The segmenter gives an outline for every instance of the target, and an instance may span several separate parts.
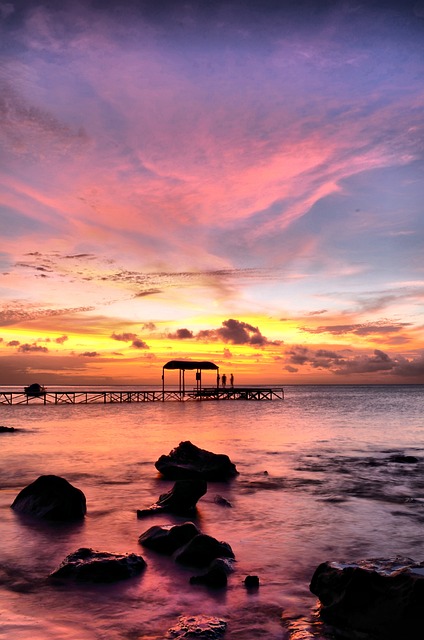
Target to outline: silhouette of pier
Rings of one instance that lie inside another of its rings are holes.
[[[226,389],[211,387],[203,387],[184,391],[176,390],[135,390],[61,391],[45,391],[35,395],[28,394],[24,392],[8,391],[0,391],[0,405],[29,405],[92,404],[133,403],[175,401],[183,402],[198,401],[213,401],[244,400],[249,401],[284,400],[284,388],[250,387],[237,387]]]
[[[203,401],[244,400],[248,401],[279,400],[284,400],[284,391],[282,387],[248,386],[234,386],[228,387],[220,385],[219,366],[209,361],[173,360],[164,365],[162,369],[162,389],[148,390],[68,390],[64,391],[56,390],[50,391],[38,383],[34,383],[24,388],[23,392],[11,391],[0,391],[0,405],[58,404],[97,404],[154,402],[177,401],[181,402],[192,401]],[[165,370],[178,370],[179,378],[178,388],[166,389],[165,384]],[[202,371],[214,372],[216,376],[216,386],[202,386]],[[186,390],[185,371],[195,372],[196,387]]]

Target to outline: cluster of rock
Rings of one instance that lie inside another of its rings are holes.
[[[376,559],[353,563],[324,562],[316,568],[310,584],[310,591],[320,599],[319,617],[342,637],[380,640],[398,640],[405,637],[419,637],[424,627],[424,563],[416,563],[411,559],[398,557],[393,559]],[[158,460],[154,465],[165,477],[177,480],[171,490],[159,496],[158,500],[149,507],[136,511],[139,519],[162,511],[191,517],[196,514],[197,502],[207,491],[207,481],[227,481],[238,474],[235,466],[226,455],[208,452],[186,441]],[[227,586],[227,577],[233,570],[234,554],[230,545],[200,531],[194,522],[187,521],[180,524],[154,525],[140,535],[139,542],[143,547],[171,557],[177,563],[202,569],[203,573],[191,577],[189,583],[221,588]],[[63,478],[45,474],[23,489],[10,506],[17,512],[52,521],[79,521],[86,515],[86,499],[82,491]],[[50,581],[73,580],[87,582],[110,582],[135,577],[146,569],[145,559],[139,554],[118,554],[98,551],[88,548],[81,548],[67,556],[49,576]],[[168,630],[165,637],[170,640],[219,640],[226,630],[226,622],[217,618],[205,616],[182,617],[176,626]],[[259,585],[259,577],[248,575],[243,582],[247,589],[256,589]],[[409,456],[392,456],[391,462],[412,464],[417,460]],[[232,506],[224,497],[216,495],[215,502],[225,507]],[[0,427],[0,431],[10,431],[14,428]],[[302,637],[312,637],[306,630]]]
[[[152,526],[139,537],[139,543],[145,547],[166,555],[172,556],[177,563],[207,569],[206,573],[198,576],[193,576],[189,579],[191,584],[202,584],[213,587],[224,587],[227,583],[227,575],[233,571],[232,562],[235,558],[232,548],[228,543],[219,541],[215,538],[201,532],[192,521],[176,525]]]
[[[227,481],[238,474],[236,467],[226,454],[216,454],[197,447],[189,441],[183,441],[167,455],[163,455],[156,461],[155,466],[165,478],[177,480],[169,492],[162,494],[156,502],[145,509],[137,510],[137,517],[141,518],[159,512],[170,512],[178,515],[189,516],[195,514],[198,500],[207,493],[207,481]],[[229,502],[220,496],[216,496],[216,501],[224,506],[232,506]]]
[[[181,443],[166,456],[161,456],[154,466],[167,478],[177,479],[170,492],[162,494],[156,502],[148,508],[137,511],[137,517],[141,518],[160,512],[168,512],[184,516],[196,514],[197,502],[207,491],[207,481],[226,481],[239,474],[227,455],[208,452],[187,441]],[[190,578],[190,584],[202,584],[213,587],[224,587],[227,583],[227,575],[233,571],[232,563],[235,557],[230,545],[200,531],[192,521],[176,525],[152,526],[140,536],[139,543],[145,547],[160,553],[172,556],[175,562],[205,570],[201,575],[195,575]],[[16,497],[11,506],[18,513],[50,521],[72,522],[83,519],[86,514],[86,499],[84,493],[61,477],[53,475],[43,475],[22,490]],[[143,556],[134,553],[120,554],[98,551],[88,548],[81,548],[68,555],[48,577],[53,583],[71,579],[78,582],[108,583],[137,576],[147,567]],[[168,631],[166,638],[195,638],[207,640],[218,640],[225,631],[226,622],[217,618],[204,616],[180,618],[178,625]],[[215,502],[226,507],[232,506],[223,496],[215,496]],[[247,576],[245,585],[250,587],[252,578],[258,582],[257,576]]]

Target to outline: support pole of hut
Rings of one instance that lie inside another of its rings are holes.
[[[165,388],[164,373],[165,369],[163,366],[162,375],[162,401],[165,401]]]

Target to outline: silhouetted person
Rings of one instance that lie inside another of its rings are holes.
[[[217,374],[217,387],[219,390],[220,382],[220,376],[218,372]]]
[[[225,389],[226,387],[226,383],[227,377],[226,379],[226,374],[223,374],[222,377],[222,388]]]
[[[232,389],[234,386],[234,377],[232,373],[230,375],[230,385]]]

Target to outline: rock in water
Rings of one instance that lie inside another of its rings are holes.
[[[326,562],[318,566],[312,578],[310,589],[321,601],[320,617],[327,623],[332,625],[350,637],[355,637],[359,634],[371,634],[371,637],[380,640],[399,640],[399,638],[421,638],[424,626],[424,563],[416,563],[408,558],[396,558],[392,559],[375,559],[349,564]]]
[[[403,464],[414,464],[419,462],[418,458],[414,456],[399,454],[395,455],[393,455],[389,457],[389,462],[393,462]]]
[[[142,510],[137,510],[137,517],[141,518],[148,515],[162,511],[169,512],[181,515],[189,515],[196,511],[197,502],[207,491],[207,482],[202,478],[191,478],[193,479],[178,480],[170,491],[161,495],[158,501],[146,509]]]
[[[224,481],[237,475],[236,467],[225,454],[217,454],[201,449],[194,445],[189,440],[181,443],[167,455],[162,455],[155,463],[157,470],[165,476],[172,479],[184,478],[196,476],[200,476],[209,481]]]
[[[178,550],[175,556],[175,560],[179,563],[199,567],[207,567],[216,558],[230,558],[234,559],[234,554],[229,544],[225,542],[220,542],[213,537],[205,534],[199,534],[191,539],[185,546]]]
[[[58,521],[70,521],[82,519],[86,513],[86,499],[84,493],[79,489],[70,484],[66,479],[53,475],[40,476],[40,477],[21,491],[12,503],[11,508],[18,512],[49,520]]]
[[[247,575],[244,580],[244,584],[247,589],[251,589],[254,590],[258,589],[260,584],[259,577],[256,575]]]
[[[50,574],[49,578],[62,578],[85,582],[108,583],[133,577],[141,573],[147,565],[142,557],[133,553],[129,554],[116,554],[104,552],[100,552],[87,548],[81,548],[66,557],[58,568]]]
[[[185,545],[190,540],[201,532],[193,522],[186,522],[178,525],[168,525],[162,526],[156,525],[151,527],[139,536],[139,543],[148,548],[167,555],[171,555],[179,548]]]
[[[227,625],[225,621],[215,617],[201,615],[197,616],[184,616],[179,619],[178,625],[168,630],[166,637],[167,640],[173,639],[180,640],[219,640],[225,632]]]
[[[190,584],[201,584],[209,587],[220,588],[227,586],[227,576],[234,571],[231,560],[227,558],[216,558],[209,567],[206,573],[196,576],[192,576],[190,579]]]

